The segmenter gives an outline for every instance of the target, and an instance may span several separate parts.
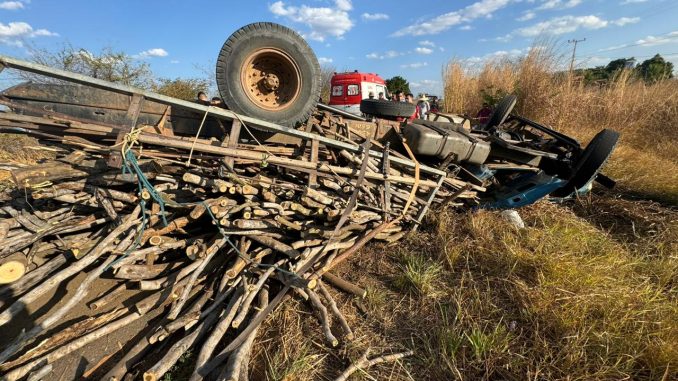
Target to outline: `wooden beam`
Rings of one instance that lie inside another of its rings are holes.
[[[242,125],[239,120],[236,119],[232,121],[231,129],[228,137],[227,148],[237,148]],[[223,159],[229,168],[233,168],[234,162],[234,157],[228,157]]]

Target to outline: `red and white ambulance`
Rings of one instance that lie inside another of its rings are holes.
[[[331,89],[329,105],[357,115],[361,115],[360,108],[360,103],[362,99],[367,99],[372,92],[376,100],[380,92],[387,96],[387,92],[385,82],[378,74],[370,73],[362,73],[355,70],[354,72],[338,73],[334,73],[331,79]]]

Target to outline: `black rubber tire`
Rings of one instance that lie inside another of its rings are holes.
[[[409,117],[413,115],[416,109],[415,104],[401,102],[397,102],[385,100],[369,99],[362,99],[360,106],[360,111],[365,114],[374,116],[397,117]]]
[[[314,110],[320,96],[321,88],[321,75],[319,63],[313,51],[304,39],[297,32],[278,24],[267,22],[259,22],[247,25],[234,32],[225,42],[218,56],[216,67],[216,83],[222,98],[230,110],[243,115],[268,121],[291,127],[295,126],[306,121]],[[301,74],[301,86],[299,95],[289,107],[278,111],[262,109],[247,97],[241,84],[240,73],[245,60],[251,53],[262,48],[275,48],[284,52],[294,60]]]
[[[487,130],[491,128],[496,127],[502,124],[510,114],[515,106],[517,101],[517,95],[510,94],[503,98],[496,106],[487,123],[483,128],[483,129]]]
[[[577,159],[573,167],[572,174],[565,186],[553,192],[552,195],[556,197],[565,197],[589,183],[590,181],[594,180],[613,152],[619,139],[619,133],[613,130],[604,129],[595,136]]]

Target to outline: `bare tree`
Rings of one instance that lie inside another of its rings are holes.
[[[216,62],[212,60],[206,63],[202,64],[193,63],[193,68],[201,73],[200,78],[195,78],[204,81],[207,85],[204,91],[211,96],[220,96],[216,81],[215,70]]]
[[[153,91],[164,95],[184,100],[191,101],[196,98],[197,93],[201,91],[207,93],[209,86],[209,81],[202,78],[179,78],[173,79],[165,78],[161,78],[154,82]]]
[[[155,83],[149,64],[110,47],[106,47],[98,52],[93,52],[67,44],[55,51],[34,47],[29,48],[33,61],[40,64],[81,74],[104,80],[137,87],[144,89],[151,89]],[[46,78],[25,72],[22,78],[38,82],[50,82]]]
[[[323,101],[323,103],[328,103],[330,96],[330,86],[331,86],[330,82],[332,77],[336,72],[336,67],[329,65],[322,65],[321,68],[321,98]]]

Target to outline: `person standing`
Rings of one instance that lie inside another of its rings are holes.
[[[425,94],[421,94],[418,100],[416,107],[417,118],[421,119],[425,119],[430,110],[430,104],[429,104],[427,96]]]
[[[476,115],[476,118],[481,125],[483,125],[487,123],[492,113],[492,109],[489,104],[490,103],[484,102],[482,107],[478,112]]]

